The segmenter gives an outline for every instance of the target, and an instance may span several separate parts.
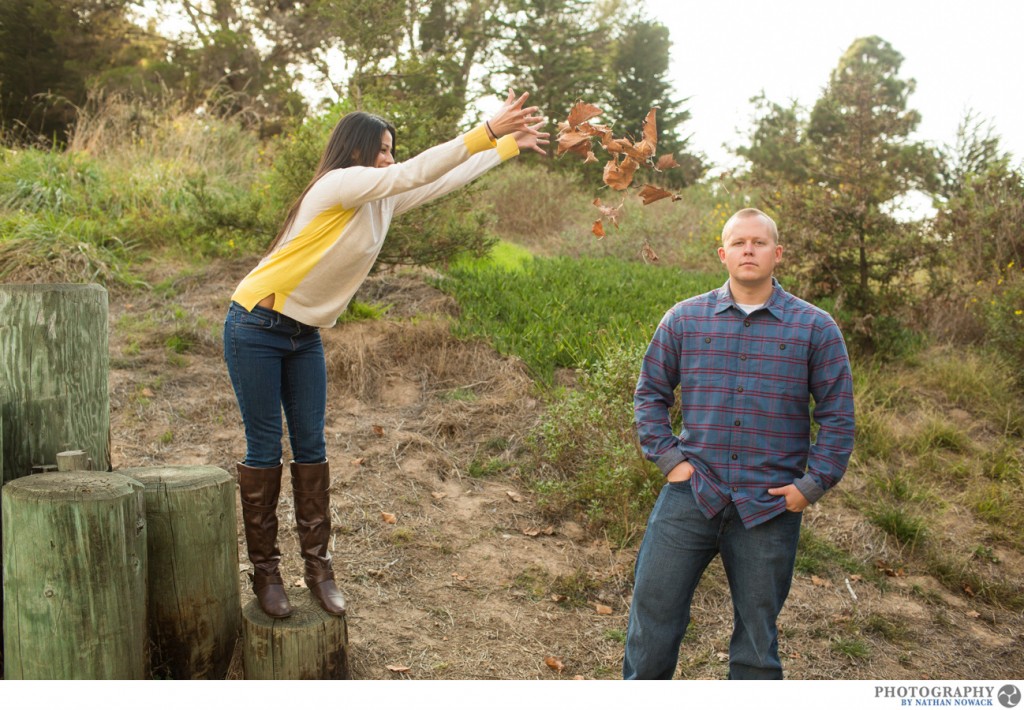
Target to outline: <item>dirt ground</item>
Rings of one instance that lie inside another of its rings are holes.
[[[384,319],[345,324],[323,331],[330,380],[326,433],[332,473],[333,556],[338,582],[347,599],[351,671],[359,679],[615,678],[620,670],[636,549],[616,549],[572,519],[548,520],[540,515],[519,475],[530,460],[524,438],[543,408],[542,397],[518,362],[496,355],[485,343],[462,343],[450,335],[447,319],[456,306],[414,273],[372,276],[358,298],[392,305]],[[112,458],[114,469],[154,465],[214,465],[231,472],[244,453],[242,425],[221,355],[220,328],[230,293],[251,264],[225,261],[206,269],[153,274],[164,286],[149,292],[110,293]],[[780,650],[788,677],[802,679],[951,679],[1024,677],[1024,621],[1019,614],[950,593],[931,577],[902,574],[881,585],[861,579],[824,579],[798,574],[781,620]],[[678,677],[713,679],[726,677],[732,615],[723,571],[717,561],[707,574],[694,601],[693,624],[683,646]],[[806,514],[806,525],[870,559],[886,559],[885,538],[858,516],[828,497]],[[305,596],[288,480],[281,500],[283,571],[292,597]],[[251,596],[242,530],[239,525],[239,552],[243,605]],[[498,472],[488,473],[473,464],[481,458],[508,461]],[[237,654],[228,677],[243,676]],[[563,668],[555,671],[545,659],[557,659]]]

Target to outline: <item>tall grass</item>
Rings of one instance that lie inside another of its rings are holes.
[[[190,256],[225,255],[242,248],[257,249],[267,238],[261,215],[258,175],[263,168],[257,138],[234,124],[160,106],[108,96],[83,108],[65,150],[24,148],[0,150],[0,279],[13,280],[138,283],[131,266],[143,253],[168,249]]]

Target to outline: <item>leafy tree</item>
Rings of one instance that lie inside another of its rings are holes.
[[[116,85],[128,76],[142,76],[148,61],[160,59],[161,42],[129,21],[126,14],[130,0],[4,0],[0,5],[0,124],[5,130],[24,131],[27,139],[38,133],[49,140],[63,141],[68,126],[74,119],[77,106],[84,104],[90,89]]]
[[[935,251],[923,248],[927,234],[920,224],[899,221],[893,214],[895,205],[912,190],[932,188],[937,166],[935,156],[925,145],[910,138],[921,117],[907,106],[915,81],[898,76],[903,57],[887,41],[875,36],[855,40],[832,72],[828,84],[805,122],[796,107],[787,108],[761,101],[767,112],[757,122],[750,146],[740,152],[752,162],[749,178],[759,189],[762,199],[779,216],[791,258],[784,261],[783,271],[792,277],[806,298],[833,298],[836,310],[846,315],[852,336],[871,348],[901,331],[895,318],[912,299],[915,273]]]
[[[657,106],[658,155],[672,153],[681,166],[666,174],[666,182],[673,178],[680,187],[689,184],[700,178],[705,171],[703,160],[687,150],[688,139],[680,135],[681,125],[691,117],[689,110],[682,108],[686,101],[673,98],[674,89],[666,76],[669,68],[671,42],[668,28],[659,22],[637,17],[627,24],[614,42],[608,69],[609,99],[610,114],[615,124],[639,138],[641,126],[649,110]]]

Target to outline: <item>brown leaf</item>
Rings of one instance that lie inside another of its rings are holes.
[[[558,594],[552,594],[551,597],[552,601],[559,603],[567,601],[568,597],[566,595]]]
[[[558,135],[557,139],[556,156],[559,156],[567,152],[575,152],[579,153],[582,147],[581,155],[585,157],[590,150],[590,144],[591,136],[575,130],[572,130]]]
[[[657,106],[650,109],[644,120],[642,129],[643,137],[643,142],[647,143],[651,146],[652,156],[657,142],[657,135],[656,118]]]
[[[596,106],[582,101],[577,101],[570,111],[567,120],[570,127],[574,128],[580,124],[585,122],[602,114],[603,110]]]
[[[585,679],[583,675],[575,675],[573,678],[573,680],[585,680]]]
[[[411,669],[410,667],[402,665],[387,665],[386,668],[390,671],[397,673],[408,673]]]
[[[849,579],[853,582],[859,582],[863,580],[863,579],[862,575],[856,574],[852,574]]]
[[[292,586],[296,588],[306,588],[306,583],[303,577],[295,577],[292,582]]]
[[[968,610],[968,611],[964,613],[970,618],[976,619],[981,617],[980,613],[974,610]]]
[[[391,513],[381,511],[381,518],[385,523],[390,524],[396,524],[397,520],[396,516]]]
[[[665,198],[671,197],[673,201],[677,201],[681,199],[678,195],[653,185],[645,184],[637,194],[642,199],[645,206],[652,203]]]
[[[523,534],[527,536],[534,537],[538,536],[540,533],[540,529],[535,527],[530,527],[522,530]]]
[[[514,491],[506,491],[507,496],[513,501],[519,503],[517,502],[522,502],[523,499],[521,495]]]
[[[592,150],[588,150],[586,157],[585,156],[584,164],[593,163],[598,161],[595,155]]]
[[[723,662],[727,662],[729,659],[729,654],[722,652],[716,652],[715,656],[718,661]]]
[[[384,434],[384,428],[379,425],[372,425],[372,431],[375,436],[382,437]]]
[[[592,229],[592,233],[599,239],[605,238],[606,234],[601,219],[597,219],[593,224]]]
[[[632,149],[632,144],[626,139],[615,139],[612,135],[610,131],[601,134],[602,147],[609,152],[615,154],[621,153],[628,149]]]
[[[363,457],[359,457],[352,460],[353,465],[360,466],[364,465],[367,458]]]
[[[659,171],[663,171],[677,167],[679,167],[679,163],[675,160],[674,155],[670,153],[661,156],[657,159],[656,168]]]
[[[154,392],[149,387],[145,387],[141,390],[140,394],[143,396],[148,397],[152,397],[154,396]]]
[[[456,572],[455,572],[450,575],[457,581],[465,581],[469,578]]]
[[[605,184],[616,190],[626,190],[632,182],[634,174],[639,165],[633,158],[626,157],[619,163],[614,158],[607,163],[604,169],[603,180]]]
[[[564,663],[558,658],[553,656],[549,656],[544,659],[545,664],[550,668],[555,671],[559,673],[563,672],[565,668]]]
[[[598,208],[603,217],[608,217],[614,226],[619,227],[619,219],[621,218],[624,201],[615,207],[602,204],[600,198],[595,198],[592,204]]]
[[[438,492],[434,491],[436,492],[431,492],[431,496],[436,500],[441,500],[447,497],[448,493]]]
[[[976,594],[972,587],[968,583],[964,583],[962,587],[965,594],[973,599],[976,595]]]
[[[555,534],[555,529],[553,525],[547,527],[542,530],[543,534],[546,535],[551,536]]]
[[[659,257],[646,240],[641,249],[640,254],[645,262],[657,263],[661,260]]]
[[[827,588],[833,587],[833,584],[829,580],[821,578],[816,575],[812,575],[811,580],[813,585],[816,586]]]
[[[599,615],[609,615],[613,613],[612,607],[599,603],[595,602],[594,604],[596,611]]]

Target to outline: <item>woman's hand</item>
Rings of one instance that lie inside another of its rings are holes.
[[[549,139],[550,134],[546,132],[539,132],[532,128],[521,131],[517,131],[513,135],[520,151],[531,150],[542,155],[547,155],[546,150],[543,146],[549,145]]]
[[[524,107],[525,102],[529,95],[526,91],[517,98],[513,90],[509,88],[509,93],[505,101],[496,113],[487,121],[495,139],[518,132],[531,132],[536,125],[544,122],[543,117],[536,115],[538,107]]]

